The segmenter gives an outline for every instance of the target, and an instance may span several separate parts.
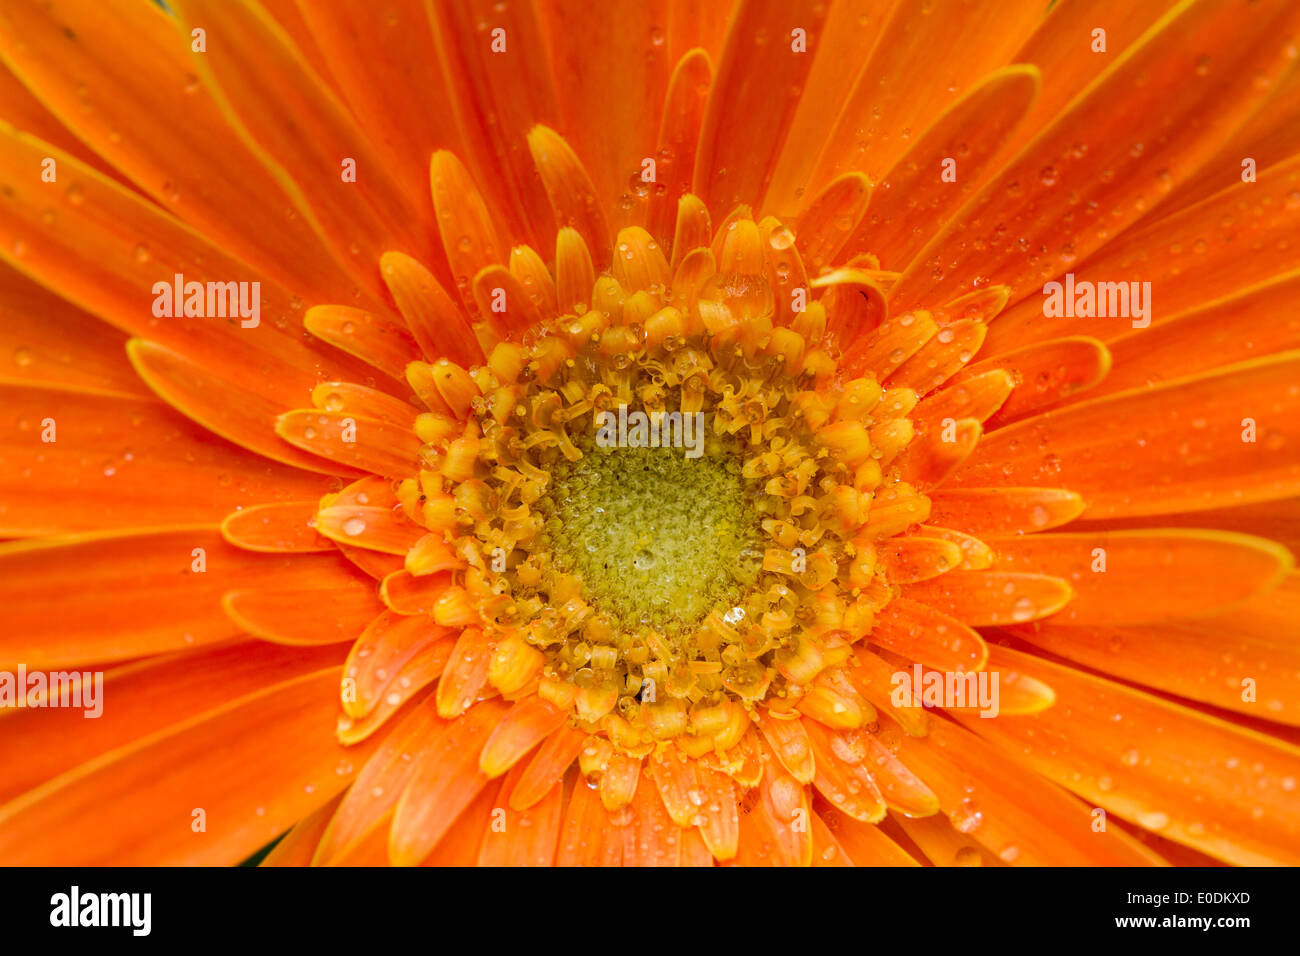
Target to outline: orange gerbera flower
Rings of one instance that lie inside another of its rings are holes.
[[[582,0],[46,2],[9,0],[0,16],[0,397],[0,604],[0,863],[237,863],[286,833],[266,862],[438,864],[1104,864],[1300,862],[1300,577],[1292,569],[1300,531],[1300,287],[1300,6],[1286,0],[932,0],[652,0],[597,9]]]

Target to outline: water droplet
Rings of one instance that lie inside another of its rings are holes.
[[[780,225],[773,230],[770,235],[769,242],[772,248],[782,250],[790,248],[795,243],[795,234],[790,228],[784,225]]]
[[[953,810],[949,815],[952,825],[960,832],[969,833],[979,828],[982,823],[982,815],[970,798],[964,798]]]
[[[1169,822],[1169,818],[1167,814],[1160,812],[1140,812],[1136,814],[1136,819],[1139,825],[1149,829],[1158,830],[1162,829],[1167,826]]]
[[[954,857],[954,862],[956,866],[965,867],[972,867],[981,866],[983,861],[979,850],[973,846],[966,845],[958,849]]]

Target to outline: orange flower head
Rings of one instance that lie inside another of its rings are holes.
[[[0,21],[0,270],[4,408],[0,589],[12,625],[0,640],[0,747],[40,754],[0,784],[0,863],[236,863],[277,840],[267,864],[704,865],[1125,865],[1299,861],[1300,585],[1300,324],[1293,317],[1300,158],[1300,9],[1284,0],[1045,4],[1032,1],[654,0],[603,18],[573,0],[273,4],[188,0],[107,10],[87,2],[19,5]],[[68,705],[98,685],[103,720],[86,732]],[[127,44],[140,59],[130,76],[111,67]]]

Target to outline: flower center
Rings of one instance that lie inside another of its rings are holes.
[[[755,271],[757,230],[743,225],[724,231],[715,268],[703,249],[672,273],[644,230],[622,232],[612,275],[594,277],[589,293],[561,293],[559,313],[521,328],[487,314],[487,362],[470,370],[445,360],[408,367],[408,379],[431,409],[415,426],[424,444],[419,477],[403,483],[399,498],[430,532],[406,557],[411,576],[446,575],[457,597],[434,612],[439,623],[482,628],[493,656],[487,679],[507,698],[533,690],[619,749],[636,755],[671,737],[689,752],[726,751],[743,735],[753,709],[856,714],[871,711],[835,674],[894,592],[876,560],[875,540],[902,530],[916,515],[894,504],[915,494],[890,465],[909,438],[914,392],[840,374],[821,303],[811,303],[774,325],[774,276]],[[561,257],[556,281],[574,271]]]
[[[583,582],[583,598],[626,630],[658,629],[680,642],[715,607],[729,615],[757,580],[763,557],[757,518],[736,449],[719,447],[696,458],[687,457],[688,447],[601,447],[591,442],[578,462],[561,461],[553,471],[554,490],[547,500],[546,532],[552,537],[558,568],[576,574]]]

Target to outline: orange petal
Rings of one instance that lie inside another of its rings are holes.
[[[907,598],[918,601],[968,624],[978,626],[1025,622],[1054,614],[1070,603],[1073,591],[1068,581],[1050,575],[991,571],[954,571],[933,580],[907,586],[903,590]]]
[[[443,598],[454,588],[452,572],[441,572],[429,575],[415,576],[404,569],[388,573],[381,581],[380,597],[391,610],[404,615],[431,615],[435,614]]]
[[[826,6],[807,0],[761,0],[734,8],[703,123],[694,170],[692,191],[704,199],[715,218],[739,203],[757,203],[765,193],[793,120],[803,87],[813,63],[826,15]],[[795,28],[804,31],[799,38],[794,35]]]
[[[445,719],[452,719],[465,713],[474,703],[486,683],[493,643],[481,628],[467,628],[459,636],[437,690],[438,713]]]
[[[484,832],[481,848],[477,862],[479,866],[551,866],[554,860],[563,817],[564,797],[563,787],[554,787],[536,804],[524,810],[515,809],[502,799],[512,793],[524,772],[524,765],[516,765],[502,782],[498,801],[502,812]]]
[[[473,283],[473,295],[479,311],[489,322],[494,334],[501,339],[519,339],[528,331],[538,326],[543,318],[540,311],[523,285],[506,267],[499,265],[490,265],[475,275]]]
[[[625,838],[610,821],[609,815],[598,798],[595,788],[578,779],[573,784],[565,814],[555,862],[558,867],[583,866],[619,866],[622,862]]]
[[[963,867],[980,866],[1002,866],[1003,862],[986,850],[976,840],[956,830],[946,816],[938,815],[922,818],[911,818],[899,814],[892,817],[908,837],[914,841],[929,860],[936,866],[959,866]]]
[[[132,369],[125,353],[126,335],[40,286],[7,265],[0,265],[0,289],[4,289],[0,309],[0,353],[10,359],[0,364],[0,381],[33,386],[50,386],[122,397],[153,397]]]
[[[320,839],[344,794],[340,793],[330,801],[322,805],[296,824],[272,849],[258,865],[262,867],[305,867],[310,865]]]
[[[880,546],[879,559],[890,581],[897,584],[905,584],[930,579],[960,566],[963,560],[963,550],[954,542],[935,537],[910,536],[890,538]]]
[[[674,299],[686,303],[688,312],[694,308],[705,282],[717,272],[716,263],[712,251],[706,248],[698,248],[687,252],[674,273],[673,292]]]
[[[872,373],[882,380],[906,358],[918,350],[935,329],[925,314],[899,316],[897,322],[892,322],[878,273],[870,269],[850,265],[819,275],[808,284],[814,289],[826,289],[819,301],[827,314],[827,338],[841,346],[845,353],[841,368],[848,374]],[[885,354],[879,350],[885,339],[902,338]]]
[[[503,701],[489,700],[475,705],[448,726],[443,734],[427,746],[417,761],[412,777],[399,798],[390,835],[389,850],[394,865],[413,865],[423,860],[447,832],[459,814],[488,783],[488,778],[477,768],[478,756],[483,744],[507,709]]]
[[[731,864],[738,866],[808,866],[811,862],[814,844],[810,823],[812,812],[808,789],[782,770],[769,754],[770,762],[765,764],[766,772],[757,787],[747,792],[739,821],[740,835],[737,854]]]
[[[611,812],[623,809],[632,801],[640,778],[641,758],[617,752],[611,755],[600,777],[598,788],[601,803]]]
[[[1295,270],[1295,258],[1291,245],[1295,229],[1294,195],[1300,187],[1300,155],[1260,172],[1255,182],[1241,182],[1241,158],[1224,174],[1230,186],[1192,206],[1127,231],[1074,271],[1075,289],[1082,282],[1149,281],[1150,287],[1141,289],[1148,309],[1144,317],[1121,315],[1085,317],[1045,316],[1042,297],[1033,294],[998,318],[990,335],[990,355],[1038,339],[1074,334],[1091,335],[1109,341],[1167,320]]]
[[[30,668],[122,660],[234,638],[240,631],[219,610],[224,592],[247,587],[283,588],[312,587],[351,591],[364,579],[337,554],[260,554],[239,549],[225,542],[215,528],[191,528],[158,532],[69,536],[37,542],[13,542],[0,545],[0,606],[6,607],[6,626],[0,639],[0,661],[22,661]]]
[[[316,516],[316,530],[327,538],[376,551],[403,556],[428,532],[390,508],[355,505],[323,507]]]
[[[867,371],[874,373],[878,380],[883,380],[923,347],[938,330],[932,318],[925,312],[890,316],[877,308],[877,313],[883,315],[883,320],[876,328],[866,327],[864,336],[856,339],[846,335],[846,351],[844,362],[847,369],[854,372]],[[870,289],[869,280],[863,277],[863,285]],[[849,328],[848,333],[857,331]]]
[[[342,412],[333,412],[317,409],[299,409],[285,412],[275,419],[275,434],[295,446],[324,458],[391,478],[408,478],[414,472],[421,442],[414,433],[382,420],[352,417]]]
[[[776,310],[774,320],[777,324],[789,327],[796,319],[795,305],[797,296],[800,292],[806,301],[810,288],[807,271],[800,257],[798,248],[789,241],[790,229],[774,217],[766,217],[759,223],[760,237],[768,282],[772,290]],[[818,343],[805,340],[804,345],[811,347]],[[798,366],[787,365],[788,370]],[[845,325],[853,323],[851,318]]]
[[[558,111],[547,35],[535,3],[500,5],[489,0],[474,0],[463,4],[435,4],[428,7],[452,101],[467,140],[476,144],[475,176],[489,190],[508,230],[507,244],[523,241],[539,249],[548,244],[556,226],[542,191],[538,189],[534,167],[524,139],[536,123],[557,124]],[[478,269],[458,270],[453,259],[453,274],[472,276]],[[493,38],[504,39],[504,49],[494,49]]]
[[[365,831],[327,860],[321,861],[317,865],[336,867],[389,867],[387,838],[394,812],[391,808]]]
[[[870,778],[878,788],[887,805],[891,810],[915,817],[933,815],[939,811],[939,802],[933,791],[887,747],[881,741],[875,733],[863,730],[837,731],[832,737],[838,741],[832,746],[836,756],[844,763],[851,763],[856,776]]]
[[[1066,524],[1078,517],[1085,508],[1084,499],[1075,492],[1052,488],[954,488],[949,485],[930,494],[931,507],[930,522],[952,526],[977,535],[1016,533],[1040,531]]]
[[[697,810],[702,801],[703,793],[699,782],[698,764],[675,746],[655,750],[650,756],[652,776],[666,810],[677,826],[690,826],[694,823]]]
[[[829,807],[818,812],[818,817],[823,821],[836,845],[852,866],[877,867],[919,866],[918,862],[876,825],[860,821]]]
[[[930,717],[913,691],[912,701],[895,703],[894,693],[897,687],[895,675],[907,669],[898,655],[886,651],[890,661],[860,646],[855,648],[853,662],[847,667],[847,673],[852,684],[877,710],[888,714],[911,736],[925,736],[928,731]]]
[[[1300,613],[1300,574],[1292,572],[1280,587],[1254,597],[1234,609],[1209,617],[1145,626],[1064,627],[1049,621],[1010,629],[1019,637],[1053,654],[1123,679],[1244,714],[1294,725],[1300,724],[1300,651],[1286,635]]]
[[[422,356],[414,337],[397,322],[357,308],[333,305],[318,305],[308,309],[303,321],[305,328],[318,338],[358,358],[395,379],[404,378],[406,365]]]
[[[912,737],[887,731],[882,734],[888,747],[897,746],[897,755],[924,780],[939,797],[941,808],[958,832],[971,836],[1003,862],[1026,866],[1063,865],[1139,866],[1160,863],[1159,858],[1117,826],[1095,832],[1090,808],[1048,780],[1024,768],[975,735],[947,721],[931,721],[931,733],[925,737]],[[1031,721],[1041,717],[985,719],[974,717],[976,725],[1004,725],[1012,720]],[[1113,727],[1107,727],[1103,735],[1113,737]]]
[[[765,740],[787,771],[802,784],[811,784],[815,775],[815,762],[810,740],[802,719],[775,719],[763,708],[756,708],[752,716]]]
[[[538,125],[528,132],[528,146],[550,201],[558,226],[572,228],[582,236],[591,251],[597,270],[607,269],[611,261],[611,233],[607,218],[590,179],[574,151],[558,133],[546,126]]]
[[[476,865],[481,852],[484,836],[495,826],[499,826],[505,810],[498,805],[502,781],[494,780],[488,783],[456,818],[444,837],[434,849],[419,865],[427,867],[468,867]]]
[[[620,229],[617,238],[617,254],[611,267],[614,276],[625,290],[632,291],[661,289],[666,290],[671,287],[672,274],[666,258],[655,240],[646,230],[636,226]]]
[[[365,379],[365,366],[301,335],[299,326],[302,301],[275,281],[209,243],[150,202],[54,148],[0,122],[0,181],[9,200],[6,217],[0,223],[0,241],[13,267],[83,309],[132,334],[145,336],[180,354],[224,370],[226,378],[267,399],[290,402],[306,394],[320,378]],[[172,284],[178,274],[186,282],[247,282],[261,294],[257,325],[244,327],[242,316],[233,321],[178,315],[161,322],[144,296],[158,284]],[[47,157],[57,160],[58,193],[29,173]],[[238,407],[228,413],[238,418]]]
[[[1057,705],[1036,715],[988,720],[959,716],[959,720],[1033,771],[1066,786],[1094,805],[1103,807],[1161,835],[1236,865],[1294,865],[1300,858],[1300,806],[1292,794],[1300,775],[1300,748],[1117,684],[1004,648],[995,648],[994,659],[1050,684],[1057,691]]]
[[[1300,381],[1300,352],[1261,359],[1143,391],[1127,392],[1046,413],[990,433],[952,482],[967,487],[996,483],[1063,486],[1084,495],[1089,519],[1175,512],[1288,497],[1300,491]]]
[[[0,384],[0,404],[5,425],[0,435],[0,537],[123,528],[219,522],[226,512],[249,500],[282,501],[318,495],[328,489],[328,479],[267,460],[214,437],[157,400],[91,394],[37,386]],[[182,484],[174,479],[182,468],[190,476]]]
[[[1144,34],[1171,6],[1164,0],[1136,0],[1105,10],[1104,23],[1098,19],[1098,10],[1081,4],[1053,4],[1022,47],[1008,62],[1036,64],[1042,71],[1040,92],[1023,124],[1013,131],[1006,147],[1007,155],[1014,156],[1046,126],[1060,114],[1067,105],[1099,75],[1110,68],[1144,38]],[[1105,29],[1105,50],[1094,50],[1089,42],[1089,56],[1076,56],[1079,36],[1093,38],[1092,31],[1100,26]]]
[[[1079,96],[920,253],[893,291],[891,303],[899,311],[959,294],[972,276],[986,277],[990,284],[1010,286],[1015,301],[1061,273],[1063,265],[1086,258],[1146,212],[1217,150],[1219,144],[1265,101],[1270,86],[1291,67],[1290,37],[1300,23],[1300,11],[1287,3],[1254,6],[1246,13],[1214,5],[1191,4],[1174,8],[1127,54]],[[1080,229],[1070,225],[1082,203],[1110,212]],[[1048,253],[1030,257],[1021,252],[1019,242],[1001,242],[1002,235],[1014,236]],[[1213,66],[1189,78],[1185,59],[1193,48],[1198,62]],[[1163,117],[1159,135],[1137,137],[1150,116]],[[997,16],[997,29],[1003,30],[1003,17]]]
[[[580,233],[569,227],[563,227],[558,230],[556,238],[555,278],[558,310],[565,314],[572,313],[579,304],[588,305],[596,278],[590,251]]]
[[[400,252],[386,252],[380,260],[380,269],[384,280],[424,357],[429,359],[446,358],[463,365],[480,364],[484,357],[467,318],[455,304],[432,273],[416,260]]]
[[[1075,597],[1051,620],[1054,625],[1148,624],[1215,613],[1276,587],[1295,564],[1289,550],[1263,538],[1218,531],[1153,530],[1068,534],[1049,534],[985,539],[996,553],[995,570],[1050,574],[1069,581]]]
[[[456,282],[459,295],[467,307],[474,308],[470,279],[486,266],[505,262],[504,248],[491,216],[470,172],[457,156],[442,149],[432,156],[430,164],[430,178],[433,201],[438,214],[439,233]]]
[[[985,686],[992,689],[983,692],[978,683],[971,680],[975,675],[967,674],[963,682],[952,685],[952,698],[945,689],[945,699],[934,704],[951,713],[964,713],[992,719],[1000,715],[1021,715],[1041,712],[1055,703],[1055,694],[1051,687],[1010,667],[986,664],[980,673],[990,675]],[[948,676],[923,667],[920,677],[912,685],[918,698],[924,697],[924,683],[930,680],[946,682]]]
[[[816,274],[840,260],[840,252],[866,213],[872,190],[872,183],[863,173],[850,172],[834,180],[818,195],[796,221],[795,234],[799,250],[810,272]]]
[[[125,178],[95,152],[79,139],[38,100],[25,83],[7,68],[0,68],[0,101],[5,119],[17,129],[21,129],[90,165],[109,177],[125,183]]]
[[[701,47],[715,60],[720,52],[725,38],[731,9],[725,5],[721,5],[705,0],[667,0],[667,42],[670,61],[675,63],[693,47]]]
[[[892,5],[877,3],[872,0],[849,0],[831,4],[819,41],[818,53],[808,77],[791,125],[788,142],[820,145],[839,110],[846,100],[888,16],[893,12]],[[795,214],[807,199],[810,174],[817,157],[816,148],[786,148],[777,159],[771,184],[762,205],[764,209],[787,218]]]
[[[999,367],[1013,376],[1018,384],[1007,401],[986,421],[987,428],[991,430],[1037,413],[1080,392],[1094,387],[1105,379],[1112,366],[1111,356],[1105,345],[1095,338],[1077,337],[1054,340],[1030,346],[970,365],[955,377],[952,384],[956,385],[972,377]]]
[[[1300,139],[1296,121],[1300,116],[1300,76],[1293,70],[1272,87],[1271,94],[1262,108],[1234,133],[1233,142],[1222,144],[1218,154],[1209,161],[1170,198],[1168,207],[1171,212],[1196,202],[1228,183],[1235,183],[1243,156],[1256,159],[1257,169],[1264,170],[1288,160],[1300,151]]]
[[[685,867],[711,867],[715,865],[713,856],[698,829],[692,828],[685,828],[681,834],[680,866]]]
[[[273,460],[312,471],[343,475],[357,474],[351,468],[330,462],[279,441],[274,434],[275,416],[285,409],[275,396],[275,389],[263,387],[263,382],[273,380],[283,371],[272,364],[262,369],[268,378],[256,382],[251,374],[243,381],[235,382],[186,357],[152,341],[133,339],[128,344],[128,354],[139,376],[157,395],[180,412],[209,431]]]
[[[376,146],[382,148],[388,164],[383,173],[397,181],[406,196],[422,199],[412,214],[431,234],[434,214],[427,188],[427,158],[440,147],[468,154],[456,121],[454,100],[440,69],[429,69],[439,58],[426,7],[420,0],[392,0],[379,18],[369,8],[349,6],[287,5],[299,14],[321,56],[317,72],[332,79],[336,90],[346,99],[356,123]],[[441,282],[450,277],[445,261],[434,265]]]
[[[300,295],[311,293],[338,300],[351,296],[358,280],[373,292],[378,284],[355,267],[352,279],[313,227],[297,194],[263,166],[258,149],[240,140],[188,56],[189,34],[181,41],[174,18],[155,5],[135,5],[116,12],[96,3],[56,9],[20,4],[0,34],[0,46],[7,60],[52,113],[159,204],[236,257],[265,270]],[[110,66],[121,50],[130,48],[133,68],[126,74]],[[39,129],[18,122],[19,127],[43,136]],[[183,126],[188,135],[176,138],[173,131]]]
[[[509,264],[510,272],[520,283],[540,314],[548,317],[558,315],[558,301],[554,282],[550,270],[545,262],[537,252],[527,245],[518,245],[511,249]],[[480,359],[472,360],[458,360],[461,365],[468,366],[481,363]]]
[[[371,711],[358,720],[346,715],[339,719],[336,728],[336,737],[344,744],[351,745],[369,738],[388,722],[408,701],[424,695],[426,688],[441,675],[445,668],[454,644],[454,637],[445,637],[420,647],[395,673],[389,674],[377,670],[374,674],[376,680],[382,682],[384,692]],[[347,696],[346,686],[341,696]]]
[[[1175,380],[1268,354],[1300,349],[1300,319],[1289,309],[1300,294],[1300,272],[1292,272],[1279,279],[1239,292],[1147,329],[1134,330],[1108,344],[1114,367],[1099,385],[1082,398],[1089,399]]]
[[[349,417],[372,418],[385,421],[397,427],[414,431],[420,412],[411,401],[404,401],[366,386],[348,382],[323,382],[312,389],[312,402],[315,407],[328,411],[344,412]]]
[[[878,183],[910,147],[912,137],[928,129],[961,94],[992,71],[1004,66],[1042,16],[1043,5],[1025,0],[1009,3],[983,0],[945,9],[939,16],[918,13],[914,6],[895,4],[886,23],[878,30],[870,56],[828,133],[819,159],[807,185],[815,190],[848,169],[861,170]],[[926,63],[926,69],[918,70],[917,63]]]
[[[513,704],[510,710],[493,731],[480,754],[479,768],[490,777],[495,777],[509,770],[543,740],[550,737],[565,724],[568,714],[544,699],[533,694]],[[505,792],[512,795],[522,775],[522,767],[521,773],[515,775]]]
[[[815,721],[810,720],[805,722],[815,755],[816,774],[813,784],[828,802],[849,816],[867,823],[877,823],[886,814],[886,803],[870,772],[859,764],[849,764],[838,756],[843,747],[836,746],[837,733]]]
[[[368,747],[344,748],[334,741],[331,728],[339,670],[335,666],[281,683],[159,736],[151,736],[59,778],[0,808],[0,856],[16,865],[231,865],[247,857],[326,801],[351,779],[351,767],[366,760]],[[196,810],[203,811],[206,830],[198,839],[190,827]],[[158,819],[180,819],[176,826],[157,826]],[[46,834],[40,842],[29,839],[32,832]]]
[[[599,204],[609,210],[631,204],[639,197],[628,184],[631,178],[639,182],[643,158],[653,156],[669,75],[668,49],[664,41],[665,13],[662,4],[632,4],[618,11],[617,30],[606,17],[594,17],[584,0],[558,0],[540,6],[547,20],[557,94],[575,152],[582,157],[596,186]],[[617,225],[642,221],[635,208],[625,209]]]
[[[653,787],[646,785],[637,788],[630,807],[631,821],[624,829],[623,866],[675,867],[682,865],[682,844],[686,835],[697,831],[681,829],[672,822]]]
[[[314,863],[322,866],[334,860],[347,848],[365,837],[386,815],[390,817],[400,796],[414,775],[418,757],[446,731],[449,724],[436,716],[431,694],[412,709],[383,739],[373,750],[373,756],[358,765],[361,769],[326,829],[315,854]],[[385,836],[389,827],[384,825]]]
[[[113,750],[180,724],[245,696],[337,663],[342,653],[338,648],[291,648],[259,642],[236,641],[148,659],[104,670],[104,699],[112,701],[97,719],[86,720],[81,709],[6,709],[0,721],[0,756],[7,768],[0,790],[1,803]]]
[[[734,782],[725,775],[700,764],[697,769],[702,802],[695,810],[693,821],[713,856],[721,862],[733,858],[737,853],[739,834],[737,796]]]
[[[994,369],[957,382],[951,382],[945,387],[929,395],[917,405],[912,416],[920,432],[925,422],[925,427],[931,427],[947,418],[971,418],[982,422],[990,418],[1012,393],[1016,385],[1014,377],[1003,369]]]
[[[190,68],[202,78],[239,139],[248,145],[274,176],[301,205],[346,266],[371,274],[383,251],[396,247],[430,261],[436,254],[429,211],[425,205],[411,203],[396,177],[389,175],[385,153],[356,128],[350,112],[300,54],[292,39],[261,7],[241,4],[212,5],[201,0],[179,0],[172,6],[183,38],[196,26],[206,30],[208,51],[191,53]],[[342,179],[343,159],[355,159],[355,185]],[[269,87],[278,91],[276,96],[265,95]]]
[[[336,546],[344,557],[372,578],[376,580],[382,580],[403,568],[404,559],[396,556],[383,554],[341,544]]]
[[[937,538],[957,544],[962,554],[962,563],[958,566],[965,570],[980,570],[990,567],[993,562],[993,551],[981,540],[970,535],[944,528],[931,525],[921,525],[915,530],[918,536]]]
[[[677,215],[672,245],[673,253],[671,262],[676,274],[687,255],[696,250],[708,250],[712,241],[712,228],[708,209],[698,197],[688,193],[679,199],[677,205]]]
[[[820,815],[815,813],[812,818],[811,827],[813,842],[813,851],[811,865],[815,867],[850,867],[855,865],[836,838],[833,831],[829,828]],[[836,820],[840,819],[837,813]]]
[[[712,77],[712,63],[704,50],[694,49],[683,56],[673,70],[663,106],[655,160],[655,184],[651,187],[646,214],[646,227],[663,248],[673,248],[675,267],[678,251],[673,243],[680,199],[689,192],[700,128],[702,124]]]
[[[1023,64],[997,70],[961,96],[916,140],[877,186],[870,214],[858,226],[843,250],[844,256],[870,251],[888,268],[901,270],[908,265],[943,221],[958,210],[1002,151],[1007,136],[1019,125],[1035,99],[1040,81],[1039,71]],[[955,181],[944,181],[944,162],[950,160],[955,163]]]
[[[254,588],[228,591],[223,597],[222,606],[228,617],[243,631],[273,642],[291,644],[324,644],[353,640],[385,608],[371,588],[352,587],[344,590],[313,588],[277,589]]]
[[[509,796],[510,805],[516,809],[526,809],[541,799],[558,784],[584,747],[587,734],[566,726],[555,731],[545,740],[528,763]]]
[[[911,388],[920,397],[938,388],[965,366],[979,350],[988,327],[981,321],[962,319],[942,327],[919,351],[890,374],[886,383],[893,388]]]
[[[961,607],[955,600],[948,602],[948,607],[932,606],[927,597],[914,598],[911,591],[922,585],[911,585],[903,597],[895,598],[879,612],[869,634],[871,641],[907,657],[946,671],[978,671],[987,659],[987,647],[979,634],[964,624],[952,613]],[[980,572],[960,572],[965,576]],[[964,589],[954,588],[959,594]]]
[[[346,677],[351,679],[351,694],[343,694],[343,708],[352,717],[362,717],[375,708],[386,690],[397,677],[403,667],[425,648],[437,642],[449,639],[452,632],[425,619],[405,616],[386,611],[377,615],[357,638],[350,651],[344,672]]]
[[[963,418],[943,421],[911,442],[897,460],[900,478],[923,492],[942,484],[974,451],[984,432],[979,419]]]
[[[229,513],[221,524],[221,532],[224,539],[231,544],[246,550],[265,552],[282,552],[303,553],[329,551],[333,550],[332,542],[318,534],[312,526],[318,508],[316,500],[281,504],[257,505]]]

